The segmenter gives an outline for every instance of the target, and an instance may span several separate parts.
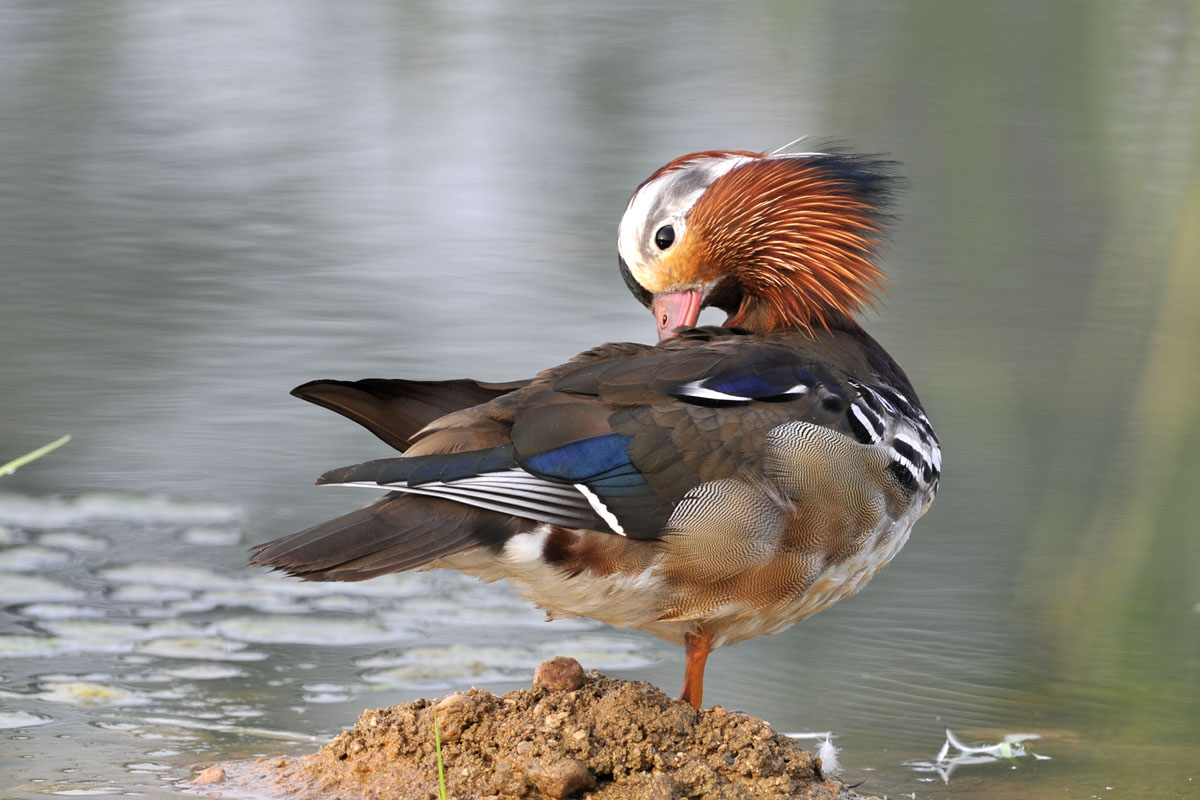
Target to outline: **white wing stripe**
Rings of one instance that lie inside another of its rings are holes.
[[[676,395],[725,402],[748,403],[757,398],[736,395],[727,393],[705,387],[702,380],[695,380],[679,386],[675,393]],[[774,396],[795,395],[801,395],[809,392],[809,386],[805,384],[798,384],[785,390]]]
[[[584,496],[590,505],[596,512],[609,526],[614,532],[623,536],[626,535],[618,519],[604,504],[599,497],[584,484],[574,484],[575,488]]]
[[[337,485],[356,486],[450,499],[468,505],[567,527],[595,528],[597,513],[609,525],[615,519],[605,507],[603,515],[587,497],[570,485],[551,483],[517,468],[503,472],[489,473],[448,482],[431,482],[412,487],[404,483],[380,484],[367,481],[351,482]],[[613,529],[622,534],[618,525]]]
[[[750,402],[750,398],[730,394],[706,388],[699,379],[682,385],[676,391],[679,395],[717,401],[746,403]]]

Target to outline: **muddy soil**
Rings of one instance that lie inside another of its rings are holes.
[[[211,796],[335,798],[437,798],[438,780],[434,727],[435,710],[440,733],[448,797],[495,800],[575,797],[599,800],[710,798],[715,800],[797,798],[824,800],[860,798],[837,778],[823,776],[819,763],[798,743],[774,731],[762,720],[716,707],[700,710],[670,698],[651,684],[606,678],[594,670],[586,675],[573,659],[556,659],[539,667],[533,689],[512,691],[500,696],[476,688],[433,701],[425,700],[364,712],[355,726],[312,755],[212,766],[195,779],[193,788]]]

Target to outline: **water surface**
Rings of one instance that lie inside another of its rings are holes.
[[[1200,22],[1194,3],[880,3],[606,4],[591,11],[549,1],[518,12],[500,4],[238,3],[4,4],[0,17],[0,462],[70,432],[73,442],[0,483],[0,795],[164,793],[200,763],[255,754],[302,752],[351,723],[362,709],[478,684],[498,692],[523,684],[537,660],[562,652],[609,673],[677,688],[683,654],[655,639],[578,620],[548,624],[506,589],[436,572],[317,587],[245,570],[246,548],[365,503],[365,493],[310,487],[323,469],[385,454],[371,435],[286,393],[311,377],[521,378],[605,340],[652,340],[650,316],[628,295],[615,270],[615,226],[631,190],[656,167],[682,152],[715,147],[772,149],[804,133],[897,158],[910,181],[886,261],[894,285],[866,324],[909,372],[944,442],[943,491],[901,556],[861,594],[785,633],[719,651],[710,661],[705,700],[765,716],[781,731],[834,733],[847,778],[866,791],[921,798],[1198,796],[1200,725],[1200,313]],[[1033,732],[1026,757],[935,769],[948,727],[972,744]]]

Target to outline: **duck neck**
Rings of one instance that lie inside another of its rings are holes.
[[[814,316],[806,318],[794,317],[780,313],[776,307],[762,298],[746,294],[736,310],[730,313],[724,323],[724,327],[736,327],[755,333],[790,332],[804,332],[812,335],[819,331],[830,330],[860,331],[861,327],[851,316],[839,310],[829,309],[824,310],[820,317]]]

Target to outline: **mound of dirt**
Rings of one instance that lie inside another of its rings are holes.
[[[449,797],[493,800],[578,797],[598,800],[693,798],[764,800],[801,797],[815,800],[859,798],[838,779],[824,777],[819,764],[798,743],[773,731],[763,720],[715,707],[698,711],[649,684],[607,678],[593,670],[585,676],[573,659],[556,659],[539,667],[533,688],[497,696],[477,688],[434,701],[422,700],[362,713],[356,725],[311,756],[262,760],[210,767],[195,780],[196,788],[219,794],[317,798],[437,798],[438,787],[434,719],[436,712]]]

